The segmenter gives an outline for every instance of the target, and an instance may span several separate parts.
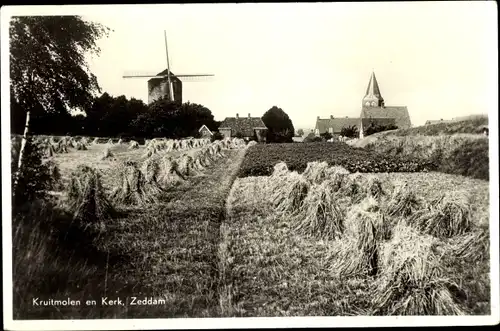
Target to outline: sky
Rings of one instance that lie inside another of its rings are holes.
[[[104,91],[115,96],[123,95],[147,101],[147,78],[123,79],[124,73],[156,74],[166,68],[164,29],[167,33],[171,70],[176,74],[214,73],[214,78],[183,82],[183,100],[204,105],[212,111],[217,121],[238,113],[242,116],[261,116],[272,106],[279,106],[291,117],[295,128],[313,128],[317,117],[359,117],[361,102],[373,69],[387,106],[407,106],[413,125],[423,125],[425,121],[494,111],[498,110],[497,21],[496,2],[377,2],[369,3],[179,4],[175,5],[79,6],[73,12],[82,15],[85,19],[99,22],[114,30],[108,37],[100,40],[101,55],[89,57],[90,68]]]

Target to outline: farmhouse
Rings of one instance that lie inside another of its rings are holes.
[[[236,114],[236,117],[226,117],[219,127],[219,132],[225,137],[230,138],[235,137],[239,137],[243,138],[247,140],[251,139],[255,139],[259,142],[265,142],[266,140],[267,128],[264,123],[260,117],[251,117],[250,112],[247,117],[239,117],[239,114]]]
[[[362,104],[360,117],[354,118],[344,117],[346,118],[336,118],[332,116],[328,119],[321,119],[318,115],[314,134],[319,135],[328,132],[334,135],[339,135],[343,127],[350,127],[354,126],[361,131],[372,124],[377,125],[395,125],[399,128],[409,128],[411,125],[410,117],[406,106],[385,106],[385,102],[381,94],[379,86],[373,71],[365,94],[362,100]]]
[[[201,138],[211,138],[213,134],[209,128],[205,125],[202,125],[199,130],[199,132],[201,136]]]

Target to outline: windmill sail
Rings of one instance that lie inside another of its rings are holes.
[[[123,76],[123,78],[167,78],[167,75],[156,74],[148,72],[149,73],[147,73],[126,72]],[[171,72],[170,76],[171,78],[175,77],[180,78],[184,78],[191,79],[199,77],[212,77],[215,75],[211,74],[172,74]]]
[[[173,87],[172,84],[170,76],[170,71],[169,58],[168,51],[167,40],[166,31],[164,30],[165,45],[167,62],[167,73],[168,91],[170,98],[170,100],[174,101]]]

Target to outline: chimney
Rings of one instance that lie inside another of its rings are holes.
[[[320,118],[320,116],[317,116],[317,120],[321,119]]]
[[[236,118],[239,118],[239,114],[237,112],[236,114]]]
[[[334,116],[332,115],[330,115],[330,119],[334,119]]]
[[[252,117],[251,116],[250,112],[249,114],[248,112],[248,118]]]

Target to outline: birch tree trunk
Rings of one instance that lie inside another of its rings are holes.
[[[17,190],[16,190],[19,178],[21,172],[21,168],[27,140],[27,136],[29,131],[30,113],[29,109],[26,114],[26,119],[24,132],[21,143],[20,152],[19,150],[18,165],[15,173],[14,180],[13,190],[14,198]]]

